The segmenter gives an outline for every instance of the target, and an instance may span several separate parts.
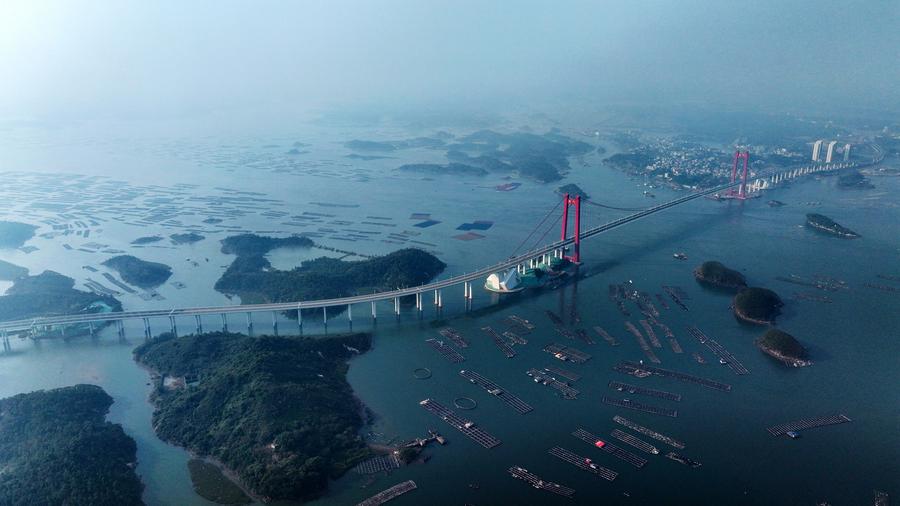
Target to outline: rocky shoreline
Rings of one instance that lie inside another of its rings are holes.
[[[803,367],[813,365],[812,361],[802,359],[794,357],[788,356],[774,349],[757,341],[757,345],[762,352],[792,367]]]

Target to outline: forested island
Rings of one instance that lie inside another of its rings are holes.
[[[772,328],[755,341],[757,346],[766,354],[788,365],[795,367],[801,367],[813,364],[808,359],[808,351],[791,335],[778,329]]]
[[[695,279],[703,284],[731,290],[739,290],[746,287],[747,285],[744,275],[737,271],[729,268],[717,261],[707,261],[694,269]]]
[[[59,505],[124,506],[143,504],[141,497],[143,486],[134,470],[136,459],[136,444],[123,430],[121,425],[106,422],[105,417],[114,400],[98,386],[82,384],[63,388],[21,394],[0,400],[0,504],[8,506]]]
[[[303,241],[313,245],[311,240],[301,237],[278,239],[247,234],[224,239],[222,252],[233,252],[239,255],[215,284],[215,289],[221,292],[240,296],[243,303],[276,302],[308,300],[343,297],[365,292],[391,290],[401,287],[415,286],[428,282],[446,267],[438,258],[422,250],[410,248],[396,251],[387,255],[362,261],[345,261],[333,258],[323,257],[306,261],[292,270],[275,270],[264,256],[270,248],[283,247],[285,241],[295,244]],[[296,312],[287,312],[286,316],[296,318]],[[332,308],[337,312],[343,308]]]
[[[861,237],[857,233],[840,225],[829,218],[820,214],[812,213],[806,215],[806,225],[814,229],[834,235],[846,238],[854,238]]]
[[[7,221],[0,221],[0,248],[5,248],[12,249],[20,247],[27,241],[32,238],[37,227],[23,223]]]
[[[173,274],[170,266],[161,263],[145,261],[130,255],[119,255],[102,262],[102,265],[106,266],[118,272],[124,281],[130,284],[143,288],[153,288],[162,284]]]
[[[543,134],[536,134],[525,132],[501,133],[490,130],[482,130],[448,141],[452,136],[446,135],[441,138],[418,138],[396,141],[349,141],[346,146],[356,151],[385,152],[411,148],[446,149],[447,164],[429,163],[414,163],[400,166],[397,170],[431,174],[470,175],[475,176],[501,172],[517,172],[522,176],[545,182],[558,181],[570,168],[568,157],[588,154],[596,150],[593,145],[567,137],[555,129]]]
[[[784,305],[780,297],[773,291],[765,288],[755,287],[750,287],[742,290],[734,297],[733,304],[734,312],[737,317],[746,322],[765,325],[774,323],[776,317],[780,312],[780,308]]]
[[[370,454],[358,431],[364,424],[363,409],[346,380],[349,358],[370,348],[371,336],[361,333],[327,337],[250,337],[239,334],[216,332],[178,338],[165,334],[136,348],[134,354],[137,361],[162,375],[197,378],[196,384],[172,389],[158,386],[151,398],[156,407],[153,417],[154,428],[161,439],[186,447],[196,454],[213,457],[238,475],[246,488],[263,500],[295,499],[306,500],[320,495],[326,488],[328,479],[337,477]]]
[[[312,247],[314,244],[312,240],[306,237],[300,236],[291,236],[280,238],[262,236],[247,233],[228,237],[221,241],[222,245],[221,250],[223,253],[241,256],[264,255],[273,249],[287,247]]]
[[[52,271],[45,271],[39,275],[19,277],[9,289],[4,296],[0,296],[0,320],[13,320],[65,314],[104,312],[106,311],[122,311],[121,303],[113,297],[100,295],[75,289],[73,279]]]
[[[144,236],[131,241],[131,244],[136,245],[142,245],[154,243],[163,240],[163,236]]]
[[[169,236],[172,243],[177,245],[186,244],[191,244],[205,239],[205,236],[202,235],[195,232],[189,232],[187,233],[176,233]]]

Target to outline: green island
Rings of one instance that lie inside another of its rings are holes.
[[[696,280],[701,283],[712,286],[732,290],[739,290],[746,287],[747,285],[744,275],[737,271],[729,268],[717,261],[707,261],[694,269],[693,273]]]
[[[8,249],[12,249],[20,247],[27,241],[33,237],[35,231],[39,227],[23,223],[7,221],[0,221],[0,248]]]
[[[792,335],[777,329],[773,328],[768,330],[754,342],[766,354],[790,366],[797,367],[807,366],[813,364],[808,359],[808,352]]]
[[[451,161],[471,165],[492,172],[504,172],[515,171],[524,177],[528,177],[541,182],[552,182],[562,179],[562,174],[570,170],[569,157],[585,155],[595,150],[593,145],[562,135],[559,130],[553,129],[543,134],[537,134],[525,132],[501,133],[490,130],[480,130],[459,139],[455,143],[447,145],[447,158]]]
[[[195,232],[190,232],[186,233],[177,233],[169,235],[170,241],[174,244],[178,245],[185,244],[191,244],[205,239],[205,236],[202,235]]]
[[[861,237],[857,233],[840,225],[826,216],[820,214],[812,213],[806,215],[806,224],[813,229],[841,237],[848,238],[854,238]]]
[[[145,261],[130,255],[119,255],[102,262],[102,265],[106,266],[118,272],[124,281],[128,283],[145,289],[157,287],[166,281],[173,274],[170,266],[161,263]]]
[[[117,506],[140,505],[143,486],[134,470],[136,462],[136,443],[123,430],[121,425],[106,422],[105,417],[114,400],[99,386],[80,384],[67,387],[21,394],[0,400],[0,504],[11,506],[42,505],[72,505]]]
[[[131,241],[131,244],[136,245],[141,245],[154,243],[163,240],[163,236],[144,236],[146,237],[141,237]]]
[[[741,320],[751,323],[764,325],[774,323],[776,316],[780,313],[780,309],[784,304],[779,296],[773,291],[765,288],[755,287],[749,287],[742,290],[735,295],[733,302],[734,313]]]
[[[153,425],[159,438],[184,447],[198,455],[214,459],[238,476],[244,488],[263,501],[288,499],[307,500],[321,495],[327,487],[328,479],[337,477],[372,454],[358,433],[365,423],[363,406],[357,401],[346,378],[350,358],[371,348],[371,335],[360,333],[323,337],[286,337],[270,336],[250,337],[240,334],[216,332],[182,337],[164,334],[135,348],[136,361],[161,375],[151,399],[155,405]],[[188,377],[192,381],[165,382],[166,377]]]
[[[0,320],[14,320],[66,314],[107,312],[122,310],[121,303],[115,298],[74,289],[74,279],[52,271],[45,271],[39,275],[22,277],[15,280],[14,285],[7,290],[6,295],[0,297]]]
[[[12,281],[28,275],[29,270],[25,268],[2,260],[0,260],[0,280]]]
[[[315,244],[311,239],[301,236],[291,236],[280,238],[262,236],[247,233],[228,237],[221,241],[221,252],[241,256],[264,255],[273,249],[280,248],[290,248],[311,247]]]
[[[438,258],[422,250],[410,248],[398,250],[390,254],[361,261],[347,261],[326,257],[305,261],[300,266],[290,270],[274,270],[264,255],[272,248],[285,246],[284,240],[293,244],[301,242],[313,244],[307,237],[294,237],[281,239],[245,234],[224,239],[222,252],[239,254],[215,284],[215,289],[226,294],[240,296],[243,303],[260,303],[311,300],[345,297],[365,292],[381,291],[423,284],[429,281],[446,267]],[[344,308],[328,308],[336,315]],[[296,318],[296,312],[287,312],[286,316]]]

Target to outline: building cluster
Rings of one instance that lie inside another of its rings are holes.
[[[720,150],[692,143],[682,143],[665,138],[658,138],[647,145],[651,160],[645,170],[671,178],[678,176],[696,177],[713,175],[723,177],[728,176],[730,168],[727,164],[727,156]]]
[[[848,161],[850,155],[851,145],[848,143],[841,148],[836,148],[838,141],[834,140],[829,141],[826,147],[824,158],[822,156],[822,149],[825,141],[821,139],[815,141],[813,144],[811,161],[818,162],[833,163],[836,152],[842,152],[843,156],[843,161]]]

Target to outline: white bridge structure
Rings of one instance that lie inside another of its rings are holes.
[[[354,317],[353,308],[367,304],[372,321],[377,319],[377,302],[393,301],[393,313],[399,318],[401,307],[400,298],[414,297],[416,309],[421,314],[428,299],[439,310],[443,305],[444,291],[462,285],[462,295],[468,304],[473,297],[474,282],[482,282],[490,275],[515,269],[521,271],[554,258],[563,258],[571,245],[662,211],[705,196],[716,196],[742,183],[735,181],[678,198],[583,231],[577,231],[574,237],[566,238],[479,269],[473,272],[431,282],[427,284],[388,291],[330,299],[256,304],[123,311],[119,312],[60,315],[0,322],[0,331],[5,349],[9,347],[9,333],[30,332],[34,338],[40,328],[59,328],[65,336],[65,326],[76,325],[88,327],[93,336],[95,325],[116,324],[120,338],[124,335],[124,322],[134,320],[143,321],[145,337],[151,338],[151,320],[168,320],[170,331],[177,334],[177,320],[193,317],[197,333],[203,331],[203,317],[219,317],[223,331],[228,329],[228,316],[245,314],[248,333],[253,333],[252,313],[271,313],[274,332],[278,332],[276,317],[278,313],[296,312],[298,331],[303,332],[304,312],[321,309],[322,324],[328,326],[328,308],[343,308],[351,325]],[[855,163],[817,164],[766,175],[758,175],[746,188],[748,192],[755,192],[804,175],[828,172],[859,166]]]

